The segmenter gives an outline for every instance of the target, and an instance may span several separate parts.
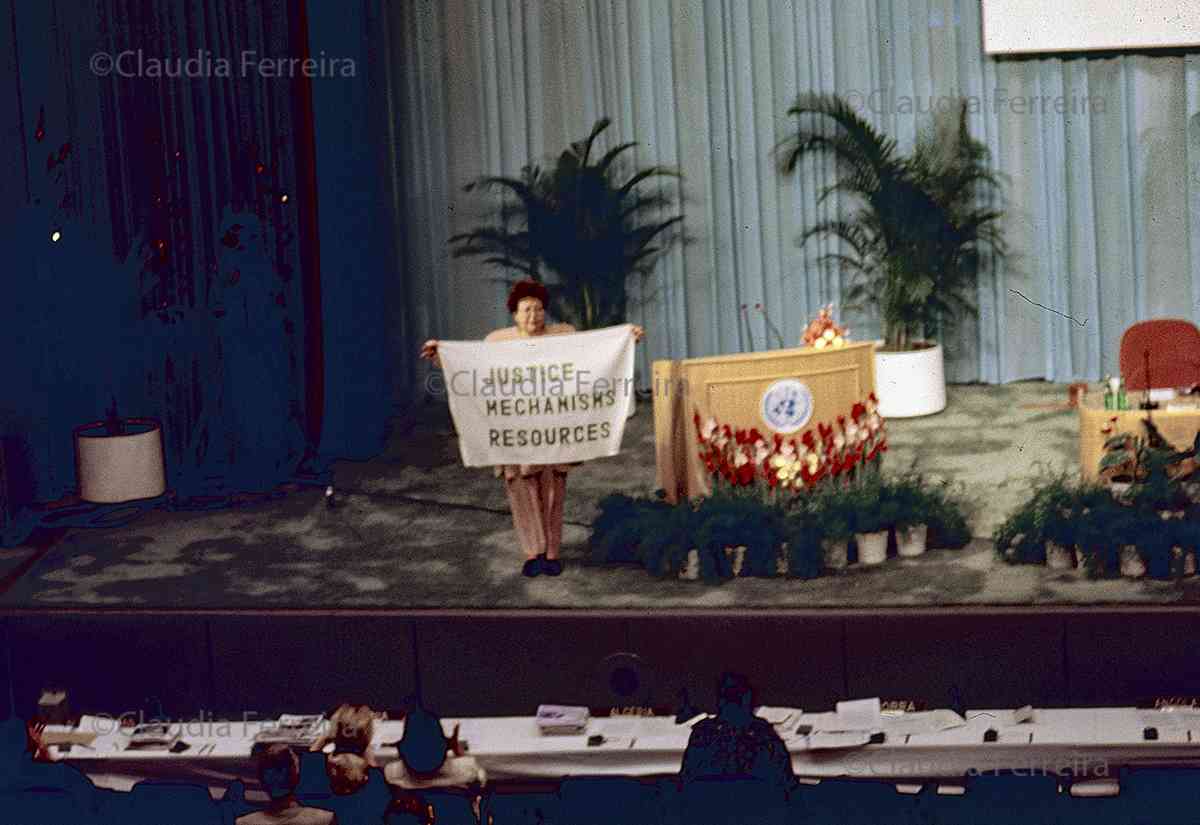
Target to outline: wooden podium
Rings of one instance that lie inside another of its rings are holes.
[[[875,388],[874,356],[876,342],[860,342],[836,349],[804,348],[679,360],[659,360],[653,364],[653,396],[656,446],[656,482],[672,502],[708,493],[708,479],[699,458],[693,414],[698,411],[703,422],[710,417],[735,429],[755,427],[769,438],[776,432],[762,417],[763,394],[778,381],[796,378],[811,391],[812,413],[802,428],[784,436],[797,439],[820,423],[833,424],[839,415],[848,416],[854,403],[865,399]]]

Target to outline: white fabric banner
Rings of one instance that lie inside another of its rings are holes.
[[[439,341],[438,350],[451,412],[458,432],[463,465],[470,467],[510,464],[551,464],[575,462],[617,454],[632,401],[634,357],[633,326],[629,324],[592,331],[494,342],[466,341]]]

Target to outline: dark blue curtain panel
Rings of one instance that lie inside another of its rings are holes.
[[[360,143],[346,147],[339,137],[368,77],[368,10],[327,3],[322,15],[336,14],[339,57],[353,62],[353,75],[326,59],[322,75],[307,77],[289,61],[320,53],[309,39],[332,22],[309,20],[306,5],[276,0],[48,0],[38,3],[9,0],[0,7],[0,127],[0,210],[4,278],[0,293],[0,436],[16,446],[37,502],[57,499],[77,489],[73,429],[112,414],[162,421],[168,486],[181,501],[220,498],[232,492],[268,490],[305,468],[325,468],[334,457],[362,457],[379,448],[388,406],[381,352],[383,315],[373,294],[387,269],[373,252],[377,172],[360,174],[377,156],[364,124]],[[347,198],[372,204],[344,215]],[[362,191],[337,195],[352,180]],[[359,417],[347,424],[346,399]],[[336,119],[323,136],[322,116]]]

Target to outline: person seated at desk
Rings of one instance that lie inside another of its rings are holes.
[[[753,714],[754,701],[753,690],[745,676],[725,672],[718,681],[718,712],[715,718],[704,719],[694,725],[682,761],[680,779],[683,785],[695,780],[725,777],[755,778],[786,793],[791,791],[796,784],[790,756],[782,739],[769,722]]]
[[[366,705],[342,704],[330,717],[328,733],[310,747],[312,751],[322,751],[332,742],[333,748],[324,761],[333,794],[327,806],[335,811],[341,825],[353,825],[358,822],[375,824],[380,821],[391,799],[387,783],[377,765],[371,747],[374,731],[375,713]]]
[[[418,705],[412,708],[406,715],[403,737],[396,744],[399,759],[388,764],[383,772],[390,786],[399,791],[394,807],[420,814],[429,808],[420,791],[432,789],[459,790],[470,796],[475,814],[478,818],[479,791],[486,782],[486,775],[473,758],[467,755],[459,739],[459,727],[456,723],[452,736],[447,740],[440,718]]]
[[[333,792],[339,795],[348,795],[356,792],[367,783],[370,769],[376,766],[371,749],[374,726],[374,714],[368,706],[343,704],[330,716],[329,731],[310,747],[311,751],[321,752],[332,742],[334,751],[326,756],[326,768]]]
[[[285,822],[291,825],[337,825],[338,821],[335,814],[328,810],[303,805],[294,797],[300,776],[300,766],[298,756],[286,744],[272,744],[260,752],[258,766],[258,776],[271,801],[265,809],[240,816],[236,820],[236,825],[280,825]]]
[[[0,794],[21,794],[36,788],[67,793],[82,813],[95,814],[101,805],[101,794],[89,778],[73,766],[54,761],[49,749],[41,740],[45,724],[27,723],[19,718],[13,717],[0,723]]]

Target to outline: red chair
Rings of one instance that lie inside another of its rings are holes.
[[[1190,321],[1179,319],[1153,319],[1135,323],[1126,330],[1122,337],[1119,357],[1120,373],[1129,391],[1150,389],[1190,387],[1200,383],[1200,330]]]

